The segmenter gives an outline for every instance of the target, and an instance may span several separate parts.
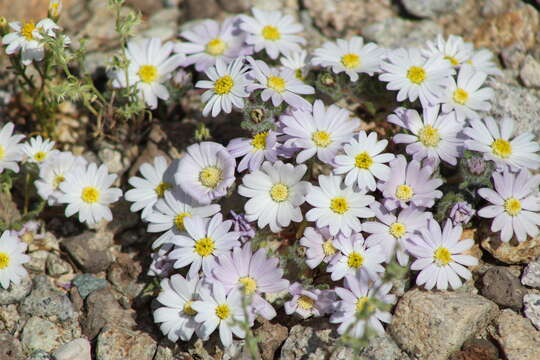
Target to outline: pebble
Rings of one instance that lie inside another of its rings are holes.
[[[21,339],[22,344],[30,351],[41,350],[49,352],[59,345],[58,340],[60,336],[60,331],[56,325],[50,321],[34,316],[29,319],[22,332]]]
[[[491,331],[491,335],[497,340],[505,356],[505,360],[536,360],[540,359],[540,331],[536,330],[529,320],[519,315],[510,309],[504,309],[496,321],[494,329]]]
[[[523,305],[523,297],[527,292],[526,288],[522,286],[518,278],[504,267],[498,266],[490,268],[483,276],[482,281],[481,295],[493,301],[497,304],[504,307],[510,307],[516,310],[520,310]]]
[[[535,288],[540,289],[540,257],[534,261],[529,263],[524,270],[521,280],[522,284],[528,286]]]
[[[46,263],[48,255],[49,257],[49,252],[42,250],[37,250],[39,251],[32,252],[28,254],[30,257],[30,261],[24,265],[30,271],[36,273],[44,273],[45,271]]]
[[[110,267],[108,271],[107,278],[118,291],[129,298],[132,299],[139,295],[147,283],[141,278],[142,268],[140,262],[136,261],[130,254],[120,253],[117,257],[116,261]]]
[[[540,256],[540,236],[533,238],[528,238],[526,241],[516,244],[508,242],[501,242],[497,234],[485,239],[481,242],[482,248],[486,250],[497,259],[507,264],[511,264],[528,263]],[[522,101],[523,109],[523,115],[520,115],[521,121],[526,117],[526,106],[525,101]],[[516,133],[520,133],[525,130],[517,130],[520,125],[518,122],[515,127]],[[535,120],[537,123],[540,131],[540,122]],[[509,113],[504,116],[512,116],[512,113]],[[528,126],[534,126],[534,123]],[[502,117],[495,117],[499,119]]]
[[[97,340],[96,351],[96,360],[152,360],[156,351],[157,343],[153,340],[151,336],[146,333],[137,331],[133,331],[120,327],[112,327],[108,328],[104,328],[100,333]]]
[[[20,308],[20,312],[31,316],[54,317],[62,321],[72,319],[75,315],[72,305],[67,295],[56,289],[45,275],[39,275],[33,279],[33,289],[29,296],[26,297],[22,303]]]
[[[540,295],[536,294],[528,294],[524,296],[523,301],[525,306],[524,309],[524,314],[532,323],[540,331]]]
[[[47,352],[43,350],[37,350],[33,352],[30,355],[27,360],[56,360],[54,359],[53,359],[52,355]]]
[[[17,360],[22,359],[23,354],[22,353],[22,348],[20,342],[16,338],[9,334],[5,333],[0,333],[0,359],[4,360]]]
[[[520,72],[520,78],[523,83],[527,87],[531,87],[540,88],[540,62],[535,59],[531,56],[527,55],[524,62]]]
[[[57,255],[53,253],[49,253],[49,254],[46,260],[46,268],[47,274],[51,276],[56,278],[66,274],[72,271],[71,265],[66,261],[62,259]]]
[[[79,338],[72,341],[61,346],[55,350],[53,354],[56,360],[91,360],[91,346],[88,340],[84,338]]]
[[[85,300],[89,294],[100,289],[107,287],[109,284],[107,280],[97,277],[91,274],[82,274],[75,277],[72,282],[77,289],[80,295]]]
[[[277,323],[272,323],[267,320],[262,320],[262,326],[258,327],[254,332],[254,335],[260,340],[259,345],[261,356],[263,360],[273,360],[275,357],[275,353],[281,345],[286,340],[288,335],[288,331],[287,327]]]
[[[499,352],[497,348],[494,344],[487,340],[483,339],[474,339],[466,341],[462,350],[452,354],[449,360],[499,360]]]
[[[62,240],[62,245],[80,268],[85,272],[90,273],[97,273],[106,270],[112,262],[113,258],[108,249],[113,243],[113,233],[107,232],[99,232],[87,231],[81,234]]]
[[[18,303],[22,300],[31,292],[32,288],[32,280],[28,277],[23,278],[19,284],[11,283],[9,287],[5,289],[0,286],[0,305],[5,305]]]
[[[431,20],[413,21],[404,19],[397,17],[392,17],[365,27],[362,33],[366,40],[376,42],[378,45],[389,48],[395,48],[403,46],[405,43],[409,46],[423,46],[427,39],[431,39],[435,38],[437,34],[442,33],[442,29],[438,24]]]
[[[435,18],[440,15],[445,14],[449,12],[454,11],[458,8],[463,4],[464,0],[401,0],[402,4],[408,13],[415,16],[422,18]]]

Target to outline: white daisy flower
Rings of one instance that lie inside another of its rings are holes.
[[[199,294],[202,283],[198,276],[184,278],[181,274],[176,274],[168,278],[163,279],[160,284],[161,290],[157,298],[157,300],[162,306],[156,308],[153,313],[154,322],[158,323],[161,331],[170,341],[175,342],[179,339],[183,341],[189,341],[195,331],[198,337],[202,337],[201,327],[199,323],[195,321],[195,316],[198,312],[192,308],[192,304],[199,299]]]
[[[306,201],[315,208],[308,211],[306,215],[306,220],[316,222],[318,228],[322,228],[328,225],[330,234],[335,236],[339,231],[348,236],[353,231],[357,232],[361,231],[361,224],[359,218],[368,218],[374,216],[374,212],[368,207],[374,200],[373,196],[355,192],[352,187],[342,186],[342,176],[331,176],[319,175],[318,180],[320,186],[312,186],[306,197]]]
[[[250,198],[245,205],[246,219],[249,221],[258,221],[258,226],[262,229],[268,224],[272,232],[278,232],[284,227],[289,226],[290,222],[299,222],[303,219],[300,205],[304,203],[306,195],[310,187],[310,183],[306,181],[301,181],[307,170],[306,165],[300,165],[295,167],[291,164],[283,164],[280,160],[275,163],[264,162],[261,169],[248,174],[243,177],[243,184],[239,186],[238,193],[243,196]]]
[[[182,42],[176,45],[175,51],[188,55],[181,65],[183,66],[195,65],[195,69],[200,72],[205,71],[210,67],[216,64],[216,60],[220,59],[226,64],[230,63],[245,51],[243,46],[245,35],[239,32],[235,24],[239,20],[238,17],[232,17],[224,20],[221,24],[213,20],[205,20],[180,34],[180,36],[188,40],[188,42]]]
[[[154,159],[153,165],[145,163],[140,166],[139,171],[143,177],[133,176],[128,181],[130,185],[134,187],[125,193],[125,199],[133,203],[130,208],[131,212],[136,212],[142,210],[141,218],[145,220],[152,211],[154,205],[158,200],[163,198],[166,192],[171,192],[174,185],[173,174],[170,173],[177,165],[178,160],[169,167],[165,158],[160,155]]]
[[[236,158],[244,156],[237,166],[238,173],[248,169],[252,171],[258,170],[264,161],[267,160],[272,163],[276,161],[279,153],[279,144],[277,141],[277,132],[269,130],[257,133],[251,138],[236,138],[231,140],[226,148],[232,156]]]
[[[255,60],[251,57],[246,57],[251,66],[251,70],[248,75],[256,81],[248,85],[246,89],[250,92],[257,90],[262,90],[261,97],[262,101],[267,101],[271,98],[273,106],[277,107],[284,101],[291,106],[298,109],[310,110],[312,106],[309,102],[299,95],[314,94],[315,90],[312,86],[307,85],[300,80],[296,78],[295,73],[291,70],[287,68],[277,69],[279,68],[271,68],[263,61],[259,60]]]
[[[487,74],[481,72],[475,71],[473,67],[468,64],[464,64],[460,69],[458,74],[457,81],[451,76],[443,96],[442,94],[442,109],[445,114],[455,109],[457,121],[463,122],[467,119],[475,119],[479,118],[477,111],[489,111],[491,107],[490,102],[494,95],[493,89],[486,87],[480,88],[485,81]]]
[[[30,257],[25,254],[27,248],[27,244],[19,239],[13,231],[5,230],[0,237],[0,284],[4,289],[8,289],[11,282],[15,285],[19,284],[22,279],[29,275],[23,265],[24,264],[30,261]]]
[[[39,179],[34,182],[38,193],[42,198],[47,201],[50,206],[58,204],[58,200],[63,194],[59,187],[62,182],[64,181],[67,174],[73,171],[74,168],[85,167],[87,162],[83,157],[75,156],[70,152],[62,152],[48,158],[50,159],[43,163],[39,170]]]
[[[363,192],[368,190],[375,191],[376,187],[376,183],[375,178],[385,181],[388,179],[390,172],[390,167],[384,164],[394,159],[394,155],[389,153],[382,153],[389,142],[386,140],[377,141],[377,133],[371,132],[368,137],[365,131],[361,131],[358,135],[356,139],[354,138],[344,145],[344,150],[345,154],[335,156],[335,164],[334,173],[339,175],[346,174],[345,183],[348,187],[356,184]]]
[[[441,56],[450,63],[451,66],[458,67],[462,65],[466,62],[471,59],[474,49],[473,45],[464,41],[462,37],[453,35],[450,35],[446,41],[440,33],[435,41],[427,41],[427,49],[423,49],[422,53],[425,57],[429,58],[433,56]]]
[[[384,272],[384,268],[381,264],[384,262],[386,257],[383,248],[379,245],[375,245],[367,248],[363,237],[360,233],[356,233],[351,236],[338,236],[333,243],[335,247],[338,251],[338,255],[334,258],[327,268],[327,270],[331,275],[332,281],[337,281],[348,275],[356,276],[374,281],[379,279],[379,274]]]
[[[166,101],[169,97],[169,93],[163,82],[167,81],[172,75],[171,73],[180,66],[185,57],[183,54],[172,54],[174,44],[170,42],[162,44],[160,39],[156,38],[151,39],[133,40],[127,43],[126,56],[130,63],[127,70],[127,79],[126,73],[123,69],[117,70],[114,74],[113,87],[121,88],[135,85],[139,91],[139,95],[151,109],[157,108],[158,98]]]
[[[166,191],[163,197],[157,200],[152,211],[145,219],[149,223],[147,231],[153,233],[160,232],[164,232],[160,237],[156,239],[152,245],[154,249],[166,243],[170,243],[172,238],[177,235],[186,234],[185,230],[184,221],[186,217],[197,216],[203,218],[208,218],[219,212],[221,208],[219,204],[203,205],[188,195],[178,188],[176,188],[172,191]]]
[[[238,58],[227,66],[226,66],[222,59],[218,59],[215,66],[210,67],[205,73],[210,80],[199,80],[195,86],[199,88],[209,89],[202,94],[201,98],[202,102],[206,104],[203,110],[203,116],[207,116],[211,112],[214,118],[222,111],[226,113],[231,113],[233,105],[241,110],[244,106],[244,98],[250,96],[245,87],[251,82],[246,79],[246,71],[249,69],[243,65],[243,58]]]
[[[240,245],[238,232],[229,231],[233,225],[233,220],[223,220],[222,214],[218,213],[210,219],[204,219],[198,216],[188,217],[184,218],[184,226],[187,234],[174,236],[170,241],[176,247],[169,255],[170,258],[176,260],[173,267],[177,269],[190,265],[189,276],[195,276],[202,267],[203,271],[206,276],[210,276],[212,270],[216,263],[216,258],[220,255],[229,251],[233,248]]]
[[[302,81],[304,80],[307,74],[308,69],[306,61],[307,57],[307,51],[301,50],[302,51],[291,52],[286,54],[279,59],[283,67],[293,70],[295,74],[296,78]]]
[[[469,64],[473,66],[475,70],[488,74],[488,75],[501,76],[503,75],[502,71],[498,68],[497,64],[493,61],[494,55],[490,50],[485,49],[481,49],[474,52],[472,56],[467,62]]]
[[[24,137],[24,135],[13,135],[14,125],[10,122],[9,122],[0,128],[0,175],[5,169],[9,169],[17,173],[19,171],[19,167],[18,162],[22,160],[23,156],[22,146],[23,146],[20,142]]]
[[[112,213],[108,205],[117,201],[122,195],[122,191],[118,188],[110,188],[117,176],[114,174],[108,174],[108,170],[107,166],[103,164],[98,168],[96,164],[92,163],[85,167],[75,168],[70,172],[65,174],[65,180],[60,183],[59,187],[64,194],[59,197],[58,202],[67,204],[65,212],[66,217],[69,217],[76,213],[79,213],[79,221],[93,225],[103,219],[110,221],[112,220]]]
[[[23,24],[19,22],[12,22],[9,24],[10,28],[15,31],[9,33],[2,38],[2,44],[7,45],[6,52],[9,56],[21,51],[21,62],[28,67],[33,61],[41,61],[44,57],[44,48],[43,37],[39,32],[45,32],[48,36],[55,37],[55,31],[61,28],[52,20],[47,18],[40,21],[36,24],[31,21]],[[67,37],[66,37],[66,45],[69,41]]]
[[[238,290],[233,290],[227,295],[221,283],[216,282],[211,285],[205,284],[201,289],[200,294],[201,300],[195,301],[191,306],[197,313],[194,319],[201,324],[201,338],[205,342],[213,332],[219,327],[220,340],[224,347],[232,346],[233,334],[240,338],[245,338],[245,331],[243,328],[243,323],[247,322],[251,327],[253,323],[253,319],[246,319],[244,310],[242,304],[242,292]]]
[[[42,163],[49,158],[59,153],[59,151],[53,149],[55,142],[48,139],[44,139],[40,136],[36,136],[38,137],[30,138],[28,142],[23,144],[22,147],[23,152],[27,157],[26,161],[33,163],[41,164]]]
[[[514,127],[514,120],[510,118],[504,118],[499,126],[492,117],[486,117],[483,121],[476,119],[470,120],[470,127],[465,128],[464,132],[470,139],[465,141],[465,147],[470,150],[477,151],[483,153],[485,159],[494,161],[501,169],[508,168],[513,171],[521,168],[525,168],[535,170],[540,167],[540,155],[537,153],[540,149],[540,144],[534,141],[534,135],[529,132],[513,137]]]
[[[371,76],[380,69],[379,67],[386,50],[373,43],[364,44],[364,38],[356,36],[349,40],[339,39],[335,42],[326,42],[322,47],[315,50],[315,55],[311,62],[315,65],[327,67],[331,67],[333,72],[337,74],[343,72],[345,72],[353,82],[358,80],[358,73],[366,73]]]
[[[455,72],[452,68],[449,62],[440,56],[435,56],[428,58],[423,57],[419,49],[414,48],[406,49],[401,48],[388,52],[386,61],[381,62],[382,73],[379,77],[380,80],[387,82],[387,90],[398,90],[397,100],[401,102],[407,99],[412,102],[419,98],[423,106],[431,105],[437,104],[440,100],[440,96],[444,91],[444,87],[447,83],[450,76]]]
[[[456,164],[462,142],[458,137],[458,133],[462,130],[462,125],[456,121],[454,112],[439,115],[440,106],[436,106],[428,106],[423,108],[423,115],[421,118],[416,110],[401,108],[395,109],[395,114],[391,114],[388,118],[388,121],[410,131],[412,134],[398,134],[393,137],[394,143],[403,143],[408,144],[406,148],[407,153],[413,155],[413,159],[419,161],[427,158],[431,166],[436,167],[439,163],[440,159],[452,165]]]
[[[244,15],[240,16],[243,21],[239,27],[247,33],[246,43],[254,46],[255,53],[264,49],[271,59],[277,59],[279,55],[301,50],[299,44],[305,44],[305,39],[300,36],[295,35],[303,30],[303,26],[295,22],[291,15],[284,15],[278,11],[263,11],[253,7],[252,12],[254,17]]]
[[[296,157],[297,163],[302,163],[309,159],[315,155],[322,161],[326,163],[331,163],[342,146],[342,144],[352,139],[354,132],[360,125],[360,121],[356,118],[350,119],[348,111],[335,105],[331,105],[326,109],[322,100],[315,100],[312,113],[300,110],[292,111],[291,115],[283,115],[279,118],[283,126],[283,132],[287,140],[283,145],[287,147],[296,147],[301,150]]]

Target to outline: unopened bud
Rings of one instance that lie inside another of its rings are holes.
[[[265,113],[263,109],[259,108],[255,109],[253,109],[249,114],[250,118],[253,122],[257,124],[264,120],[265,116],[264,115]]]

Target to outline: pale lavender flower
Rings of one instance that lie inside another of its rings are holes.
[[[467,166],[470,173],[474,175],[482,175],[484,172],[486,168],[486,160],[480,157],[473,157],[467,160]]]
[[[289,281],[283,278],[283,271],[279,267],[279,259],[274,257],[267,257],[267,252],[266,248],[262,248],[253,253],[252,252],[250,243],[246,243],[242,248],[236,247],[230,251],[220,255],[216,264],[212,271],[211,278],[223,285],[226,293],[229,293],[235,290],[242,290],[245,296],[252,296],[252,302],[250,306],[255,314],[258,314],[269,320],[276,316],[276,312],[270,303],[263,298],[261,294],[268,293],[277,293],[286,290],[289,285]]]
[[[531,176],[527,170],[523,169],[517,174],[513,174],[507,171],[500,173],[495,172],[492,177],[495,187],[495,191],[488,188],[483,188],[478,190],[478,194],[492,204],[483,208],[478,211],[478,215],[485,218],[494,218],[491,227],[491,231],[496,232],[501,231],[501,240],[508,243],[515,234],[518,241],[522,242],[526,240],[528,235],[534,237],[539,234],[540,218],[540,197],[538,194],[538,187],[540,183],[540,175]]]
[[[296,282],[289,286],[289,292],[292,296],[292,299],[284,303],[285,312],[288,316],[294,313],[298,314],[301,318],[306,319],[312,316],[317,317],[324,315],[324,310],[321,306],[325,307],[325,303],[319,305],[319,298],[322,297],[322,290],[316,289],[306,290],[300,283]]]
[[[277,133],[273,131],[269,130],[255,134],[252,138],[236,138],[231,140],[226,148],[234,158],[243,157],[239,163],[237,169],[239,173],[249,168],[251,172],[258,170],[265,159],[273,163],[277,161],[278,151]]]
[[[433,168],[429,166],[421,167],[420,163],[414,160],[408,163],[403,155],[399,155],[390,163],[391,171],[391,176],[388,181],[379,185],[379,189],[383,194],[385,207],[389,210],[393,210],[398,207],[406,208],[411,205],[428,208],[434,205],[435,199],[442,198],[442,192],[436,189],[444,182],[440,179],[432,178]]]
[[[256,234],[255,229],[251,224],[246,218],[245,214],[243,213],[238,214],[232,210],[230,212],[233,222],[233,231],[240,233],[240,241],[243,243],[247,241],[252,239]]]
[[[474,216],[475,212],[474,208],[467,201],[461,201],[454,204],[450,211],[449,216],[454,226],[460,225],[464,225],[470,222],[471,218]]]
[[[174,269],[173,265],[174,265],[175,260],[169,257],[169,253],[173,246],[172,244],[165,244],[160,248],[154,252],[150,255],[152,260],[147,273],[148,276],[154,276],[164,278],[170,276]]]
[[[328,263],[337,255],[337,251],[333,244],[334,238],[331,234],[328,227],[317,229],[309,227],[304,230],[303,236],[300,240],[300,245],[306,247],[306,264],[312,269],[316,268],[321,262]]]
[[[447,290],[449,284],[454,289],[459,288],[462,284],[461,277],[467,280],[472,278],[471,272],[464,266],[474,266],[478,264],[478,260],[474,257],[469,255],[462,255],[474,245],[473,239],[467,239],[461,240],[462,230],[461,226],[452,227],[451,219],[446,221],[443,231],[437,221],[430,219],[426,228],[420,229],[420,235],[416,235],[407,242],[407,249],[411,255],[417,258],[411,265],[411,270],[421,270],[416,279],[417,286],[423,285],[427,290],[431,290],[435,286],[440,290]]]

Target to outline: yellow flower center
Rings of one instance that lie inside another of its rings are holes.
[[[270,132],[266,131],[257,134],[254,136],[251,142],[252,147],[256,150],[263,150],[266,146],[266,140],[269,133]]]
[[[209,237],[205,237],[200,239],[196,241],[194,249],[196,253],[203,257],[210,256],[208,255],[214,254],[213,253],[215,249],[215,245],[214,241],[210,238]]]
[[[285,89],[286,84],[285,80],[281,77],[275,76],[270,76],[268,77],[267,86],[270,88],[279,93],[282,93]]]
[[[325,148],[329,146],[332,142],[330,133],[329,133],[325,131],[317,131],[312,134],[312,139],[316,146],[319,147]]]
[[[224,76],[216,80],[214,84],[214,92],[218,95],[224,95],[230,93],[234,85],[234,82],[231,76],[227,75]]]
[[[361,63],[360,58],[357,54],[351,53],[349,53],[342,56],[341,61],[342,65],[346,68],[349,69],[353,69],[359,67],[360,63]]]
[[[156,186],[154,190],[157,195],[158,198],[163,198],[164,196],[165,191],[171,188],[173,186],[170,184],[165,182],[161,182],[160,184]]]
[[[36,162],[41,162],[45,159],[47,155],[46,153],[42,151],[38,151],[38,152],[34,154],[34,160],[38,161]]]
[[[281,34],[278,28],[274,26],[270,25],[266,25],[262,30],[262,35],[265,40],[276,41],[280,39],[281,38]]]
[[[5,155],[5,149],[1,144],[0,146],[0,160],[4,159]]]
[[[97,188],[90,186],[83,188],[81,196],[82,200],[87,203],[95,203],[99,201],[100,197],[100,192]]]
[[[49,9],[51,13],[52,16],[57,17],[59,15],[59,11],[60,3],[52,3],[51,5],[50,3]]]
[[[138,75],[141,80],[142,81],[146,83],[151,83],[155,81],[158,76],[158,74],[157,67],[153,65],[144,65],[139,68]]]
[[[435,252],[434,254],[434,258],[435,262],[438,266],[446,266],[451,260],[452,262],[452,258],[451,254],[447,248],[443,247],[438,247]]]
[[[205,51],[209,54],[213,56],[218,56],[223,54],[227,48],[227,43],[218,38],[215,38],[207,43],[206,46]]]
[[[333,243],[331,239],[329,239],[324,242],[322,246],[324,254],[327,256],[330,256],[335,254],[337,250],[336,249],[333,245]]]
[[[407,77],[412,83],[417,84],[417,85],[423,83],[426,78],[426,71],[421,67],[415,66],[411,66],[407,72]]]
[[[289,189],[285,184],[281,183],[277,183],[272,186],[270,190],[270,196],[274,202],[282,202],[286,200],[289,196]]]
[[[492,152],[493,154],[498,157],[504,159],[508,158],[512,153],[512,145],[506,140],[499,138],[501,139],[497,139],[491,144]]]
[[[371,156],[370,156],[368,152],[363,152],[355,156],[355,166],[358,168],[365,169],[369,169],[372,165],[373,164],[373,160]]]
[[[521,203],[518,199],[514,198],[509,198],[505,200],[504,204],[504,208],[507,213],[512,216],[515,216],[519,214],[522,208]]]
[[[395,195],[399,200],[403,201],[407,201],[411,199],[413,197],[414,193],[411,187],[407,185],[403,184],[398,186],[397,186]]]
[[[252,278],[248,276],[239,279],[239,283],[243,286],[243,290],[245,295],[250,295],[254,293],[257,287],[257,285],[256,281]]]
[[[454,102],[458,104],[463,105],[468,101],[469,96],[468,92],[461,88],[457,88],[453,93],[453,98]]]
[[[30,41],[34,39],[33,34],[33,32],[36,28],[35,24],[32,22],[27,22],[29,23],[25,23],[21,30],[21,35],[23,35],[26,39],[26,40]]]
[[[223,320],[227,319],[230,315],[230,307],[226,304],[222,304],[218,306],[217,306],[215,310],[215,312],[216,316],[222,320]]]
[[[222,179],[222,170],[214,166],[210,166],[205,168],[200,172],[199,177],[199,181],[206,187],[214,189],[217,185]]]
[[[66,178],[62,175],[58,175],[54,178],[53,182],[53,186],[56,190],[59,186],[61,182],[62,183],[65,179]]]
[[[331,200],[330,204],[330,208],[333,212],[341,215],[348,211],[349,207],[347,201],[344,197],[336,197]]]
[[[454,57],[447,55],[448,56],[444,56],[444,59],[449,61],[450,62],[452,66],[456,66],[459,65],[459,61]]]
[[[178,230],[183,232],[184,231],[185,231],[184,221],[185,217],[191,217],[191,214],[187,213],[184,212],[184,213],[177,214],[174,219],[174,223]]]
[[[8,254],[3,252],[0,252],[0,270],[4,269],[8,267],[10,262],[10,258]]]
[[[439,144],[440,140],[440,137],[438,129],[434,128],[430,125],[426,125],[420,130],[419,135],[419,139],[422,144],[427,147],[435,147]]]
[[[404,224],[397,222],[395,222],[389,226],[389,230],[390,234],[396,238],[400,238],[401,237],[405,234],[406,230],[406,226]]]
[[[364,258],[360,253],[356,252],[352,252],[348,257],[347,265],[351,268],[357,269],[359,268],[363,265],[364,259]]]
[[[309,310],[313,308],[314,306],[314,300],[304,295],[300,295],[297,301],[298,306],[302,309],[305,310]]]
[[[188,315],[191,316],[193,316],[197,314],[197,311],[192,308],[191,306],[193,302],[194,301],[188,301],[184,304],[183,308],[183,312]]]

